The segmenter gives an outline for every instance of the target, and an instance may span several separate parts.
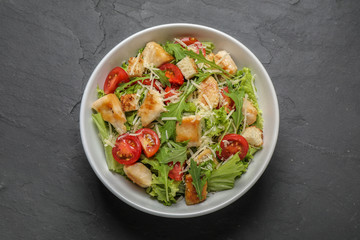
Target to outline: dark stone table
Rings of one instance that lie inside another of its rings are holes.
[[[360,239],[360,52],[360,2],[355,0],[305,1],[301,0],[235,1],[125,1],[48,1],[2,0],[0,4],[0,76],[0,239],[154,239],[265,239]],[[189,219],[169,219],[152,216],[134,209],[115,197],[98,179],[89,165],[82,147],[79,130],[79,108],[84,88],[93,69],[109,50],[129,35],[152,26],[173,22],[186,22],[207,25],[228,33],[245,44],[256,54],[271,76],[278,96],[281,120],[278,143],[271,161],[265,173],[250,191],[233,204],[213,214]]]

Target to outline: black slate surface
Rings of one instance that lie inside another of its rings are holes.
[[[0,189],[0,239],[179,239],[183,238],[202,239],[360,239],[360,127],[360,82],[360,2],[355,0],[321,1],[300,0],[268,1],[148,1],[39,1],[1,0],[0,5]],[[187,219],[168,219],[148,215],[130,207],[110,193],[97,178],[87,161],[80,139],[79,128],[79,108],[82,94],[90,74],[105,54],[124,38],[140,30],[153,26],[173,22],[186,22],[207,25],[228,33],[245,44],[256,54],[271,76],[278,96],[281,119],[278,143],[269,166],[255,186],[239,200],[218,212],[202,217]]]

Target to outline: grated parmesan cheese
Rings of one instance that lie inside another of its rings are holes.
[[[165,121],[170,121],[174,120],[177,121],[177,118],[175,117],[164,117],[160,120]]]

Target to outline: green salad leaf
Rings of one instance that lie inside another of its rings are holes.
[[[100,89],[98,85],[97,87],[97,95],[98,99],[106,95],[104,92],[104,90]]]
[[[144,159],[141,163],[147,164],[151,166],[151,171],[153,172],[152,177],[152,181],[151,186],[146,189],[146,192],[150,195],[156,198],[165,205],[169,206],[176,202],[175,196],[179,190],[179,186],[182,181],[176,181],[168,178],[168,173],[173,168],[167,165],[169,164],[160,164],[158,160],[152,159]]]
[[[192,184],[193,184],[198,196],[198,197],[201,202],[202,198],[202,191],[207,181],[207,177],[201,174],[201,169],[193,159],[191,159],[189,172],[192,178]]]
[[[170,54],[174,56],[176,61],[177,62],[181,60],[186,57],[186,55],[183,50],[183,47],[179,44],[175,43],[171,43],[167,42],[164,46],[165,51],[166,51]]]
[[[168,141],[169,143],[172,147],[170,147],[167,145],[162,146],[159,150],[155,157],[161,164],[166,164],[172,162],[177,163],[175,162],[180,162],[182,165],[187,159],[187,142],[181,143],[176,143],[172,141]]]
[[[240,176],[246,171],[249,162],[241,161],[238,154],[234,154],[233,157],[228,160],[222,165],[217,169],[214,170],[211,174],[208,179],[208,190],[213,192],[225,190],[232,189],[234,185],[235,179]]]
[[[224,107],[222,107],[218,109],[214,109],[213,112],[214,114],[209,116],[209,117],[204,118],[205,126],[205,132],[207,132],[206,136],[212,137],[221,135],[221,133],[225,130],[227,125],[229,124],[229,120],[227,118],[227,114]]]
[[[159,77],[157,78],[163,86],[168,86],[170,87],[171,85],[168,79],[168,77],[166,77],[165,72],[159,69],[158,70],[154,70],[154,73]]]
[[[230,84],[228,85],[229,89],[229,93],[228,93],[224,91],[223,93],[234,101],[236,109],[231,116],[234,121],[235,127],[236,127],[235,132],[237,132],[240,130],[240,126],[242,123],[244,117],[242,113],[243,99],[245,95],[245,91],[243,90],[241,90],[233,89],[231,85]]]
[[[114,160],[112,153],[112,147],[108,145],[105,141],[110,139],[115,138],[115,137],[109,128],[106,127],[106,123],[105,122],[102,118],[100,113],[95,113],[97,114],[92,114],[92,118],[95,124],[95,125],[98,129],[101,140],[104,146],[105,152],[105,156],[108,168],[112,171],[116,172],[122,175],[125,175],[122,164],[120,164]]]

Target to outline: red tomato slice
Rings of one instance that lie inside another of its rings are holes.
[[[120,67],[115,67],[115,68],[111,70],[106,79],[104,85],[104,93],[106,94],[113,93],[120,83],[127,82],[129,82],[129,78],[128,75],[125,70],[124,70]]]
[[[182,171],[182,167],[180,163],[181,162],[176,162],[176,164],[174,166],[169,172],[168,176],[172,179],[176,180],[177,181],[181,181],[184,173]],[[171,167],[173,164],[173,162],[168,163],[169,166]]]
[[[182,74],[180,69],[175,65],[170,63],[165,63],[159,67],[160,70],[165,71],[166,71],[165,73],[166,77],[168,77],[169,82],[173,85],[181,86],[184,82],[184,78]]]
[[[118,137],[116,141],[115,145],[112,150],[112,153],[115,160],[121,164],[129,165],[134,163],[140,158],[141,152],[141,144],[138,138],[134,136],[131,136],[127,133]]]
[[[247,141],[243,136],[236,134],[228,134],[223,137],[223,138],[220,144],[220,146],[222,149],[221,155],[220,156],[219,152],[216,152],[218,158],[223,161],[228,159],[231,156],[237,153],[238,153],[241,160],[244,159],[248,151],[249,146]]]
[[[224,91],[228,93],[229,93],[228,87],[227,86],[225,87],[221,90],[222,98],[223,96],[224,100],[227,104],[225,105],[225,109],[227,113],[228,113],[235,108],[234,103],[234,101],[229,97],[224,94]]]
[[[145,155],[149,158],[153,156],[158,150],[160,146],[160,141],[158,135],[152,130],[148,128],[144,128],[137,131],[137,132],[135,133],[139,135],[137,136],[140,141],[141,145]]]
[[[175,89],[168,86],[165,88],[166,95],[165,93],[164,98],[165,99],[175,95],[177,91]],[[165,101],[165,104],[169,103],[171,101]]]
[[[148,85],[149,87],[152,83],[152,81],[149,80],[151,79],[144,79],[146,80],[142,80],[136,81],[142,83],[144,85]],[[158,91],[161,92],[161,91],[158,85],[156,84],[155,83],[155,79],[153,82],[153,87]]]
[[[190,45],[196,42],[198,42],[198,40],[196,38],[192,37],[183,37],[185,38],[181,38],[180,40],[187,45]]]

